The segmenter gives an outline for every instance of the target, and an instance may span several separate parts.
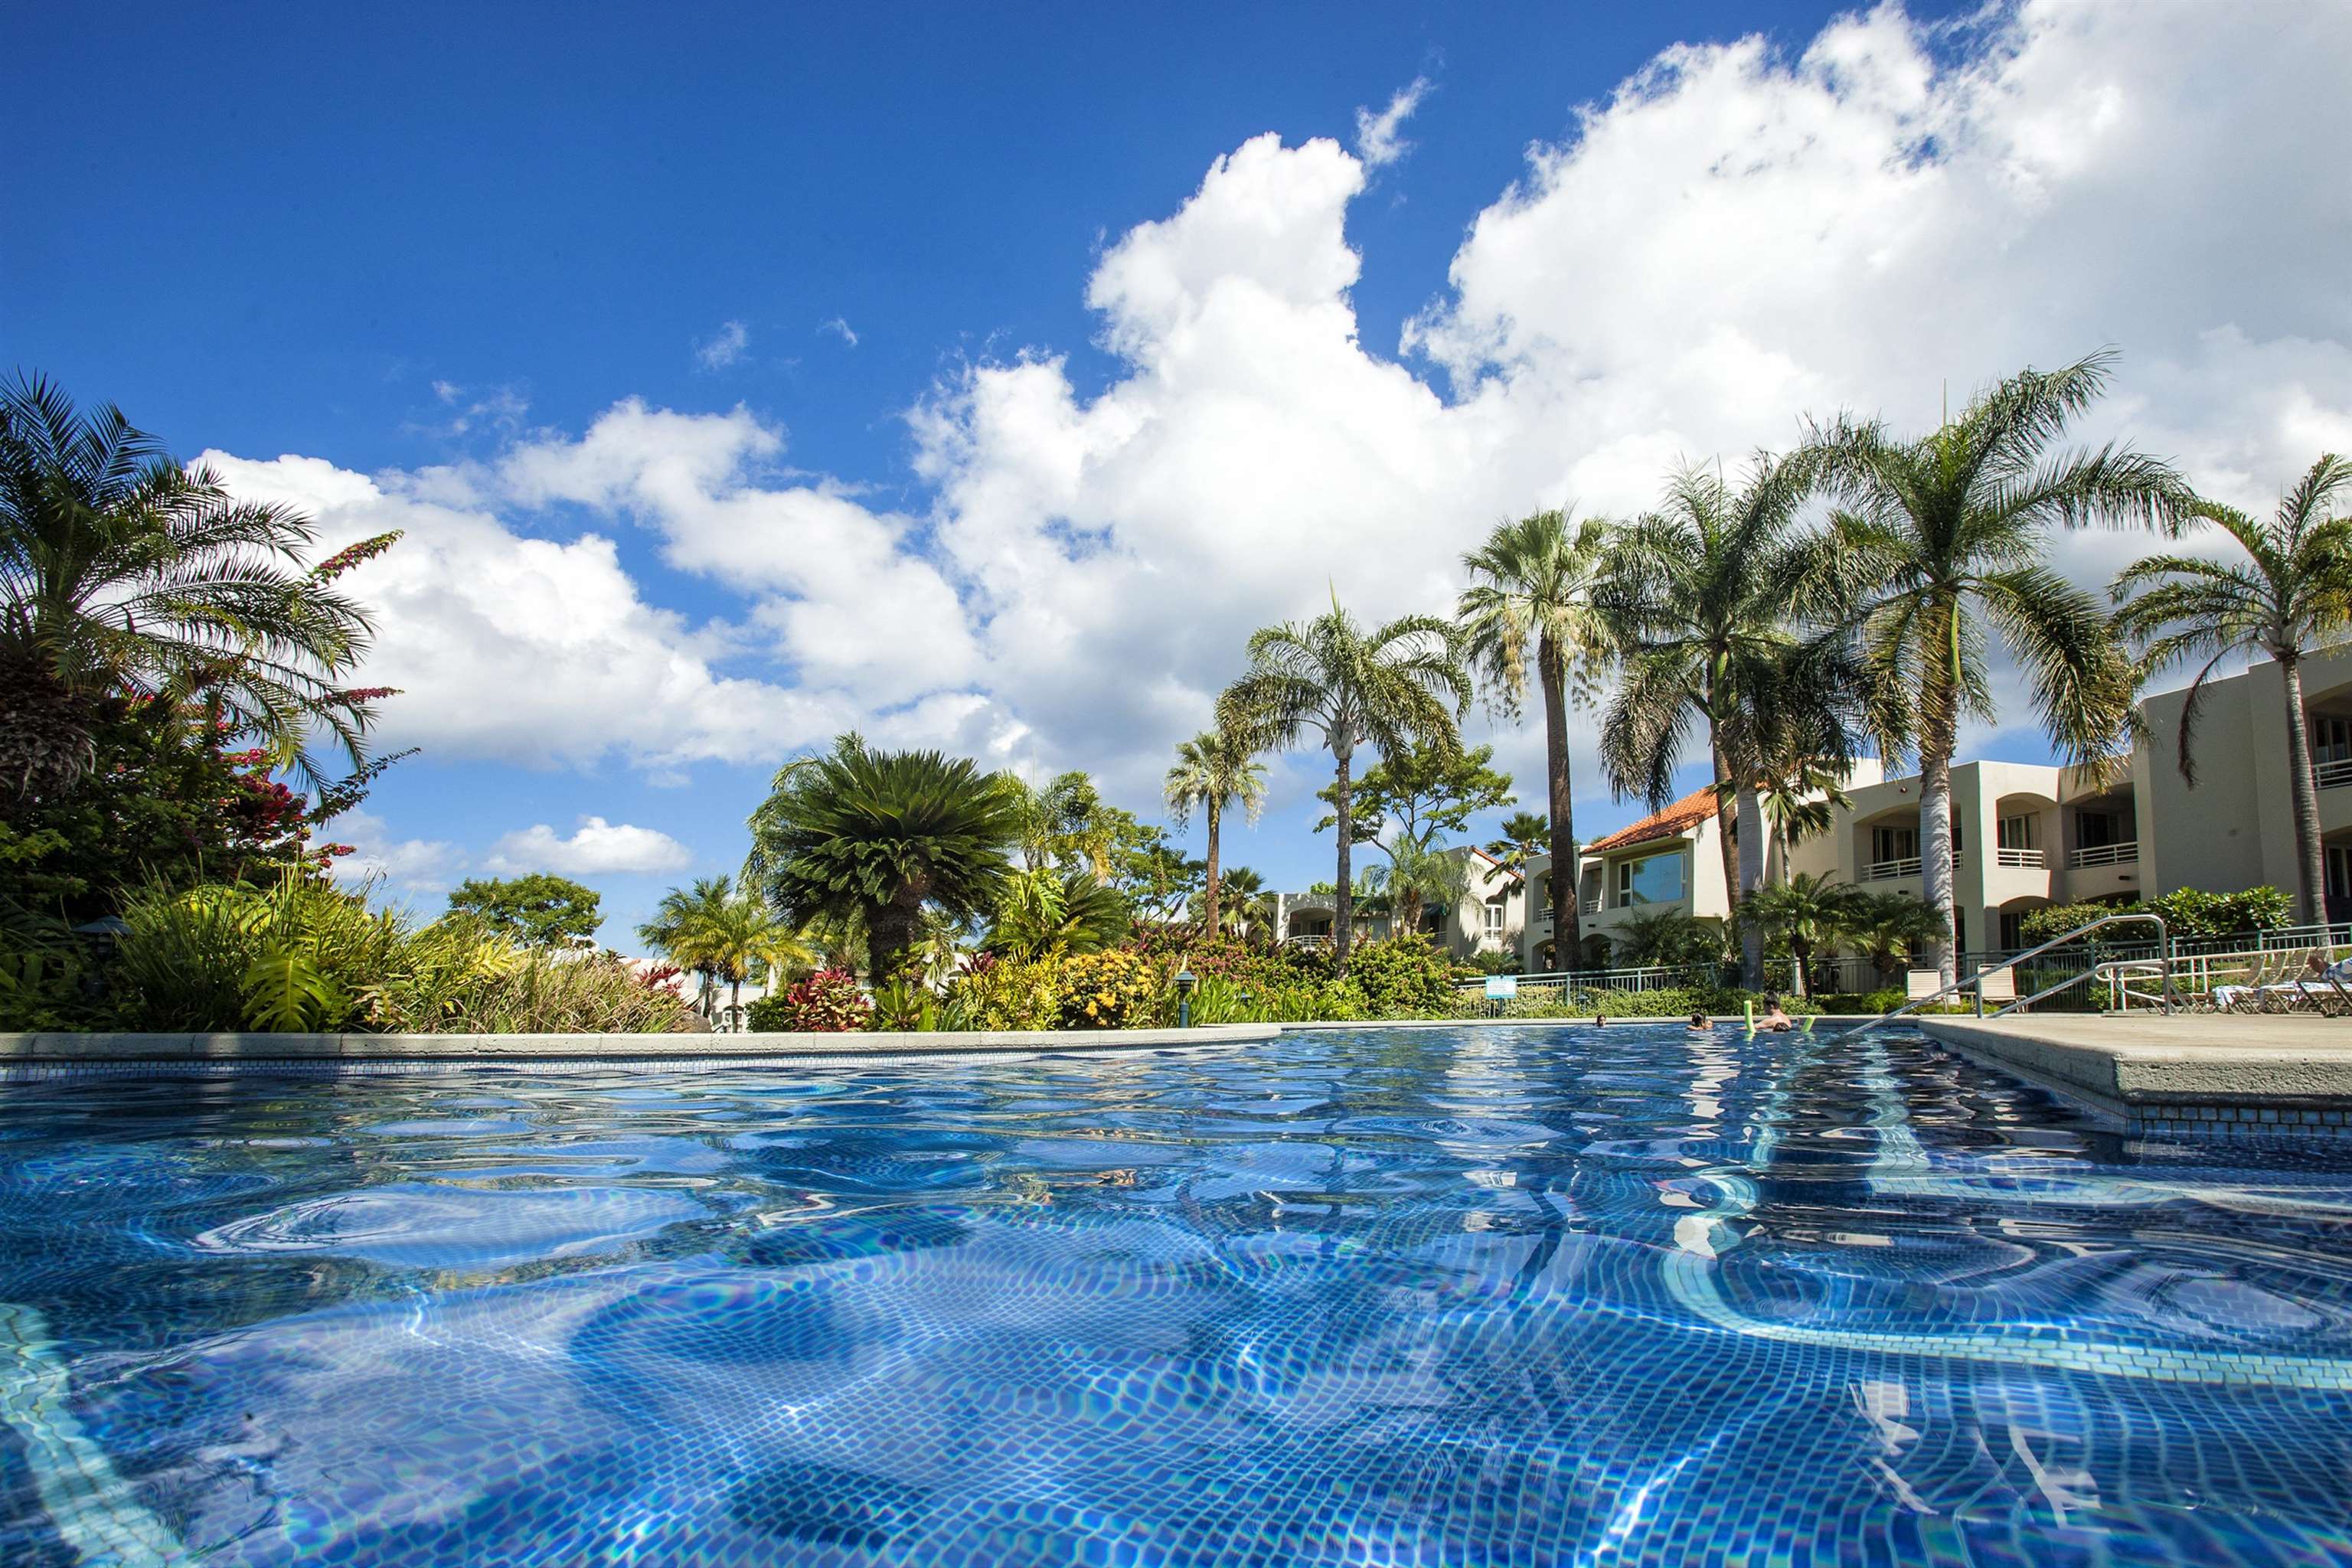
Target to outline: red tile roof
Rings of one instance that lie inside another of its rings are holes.
[[[1714,786],[1707,785],[1683,797],[1668,806],[1622,829],[1581,846],[1584,853],[1601,853],[1679,834],[1695,827],[1716,815],[1718,802]]]

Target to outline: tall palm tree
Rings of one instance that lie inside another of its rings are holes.
[[[1221,879],[1226,897],[1221,910],[1222,928],[1246,941],[1272,928],[1276,899],[1260,874],[1244,865],[1225,868]]]
[[[1863,911],[1857,889],[1828,874],[1795,873],[1783,884],[1764,886],[1753,890],[1741,905],[1739,920],[1762,933],[1785,938],[1796,961],[1798,994],[1810,996],[1809,965],[1815,952],[1845,937]]]
[[[950,759],[937,752],[881,752],[863,747],[840,749],[801,770],[754,816],[756,863],[764,870],[763,894],[783,918],[802,925],[824,916],[858,918],[866,932],[870,973],[877,983],[892,977],[928,907],[957,919],[976,919],[993,910],[1010,876],[1018,827],[1018,808],[1001,781],[965,759]]]
[[[1916,751],[1922,773],[1920,850],[1926,900],[1961,928],[1954,913],[1950,766],[1963,719],[1993,717],[1985,662],[1989,629],[2024,672],[2040,718],[2070,762],[2087,763],[2108,755],[2128,722],[2133,671],[2101,603],[2046,564],[2045,538],[2052,524],[2178,527],[2194,499],[2166,463],[2113,444],[2093,450],[2052,450],[2105,388],[2113,355],[2103,353],[2053,372],[2027,370],[1979,392],[1958,416],[1925,437],[1905,441],[1849,417],[1813,430],[1810,444],[1841,504],[1832,525],[1840,567],[1861,601],[1859,653],[1871,675],[1872,721],[1885,755]],[[1942,984],[1952,984],[1958,969],[1952,942],[1935,944]]]
[[[1587,697],[1593,673],[1612,647],[1609,626],[1595,606],[1595,590],[1608,556],[1609,524],[1597,518],[1571,525],[1565,511],[1553,510],[1497,525],[1482,546],[1462,557],[1473,584],[1460,595],[1456,610],[1467,654],[1505,711],[1516,716],[1524,701],[1530,662],[1544,710],[1550,848],[1553,870],[1549,885],[1556,941],[1572,952],[1581,933],[1576,890],[1579,854],[1573,826],[1567,710],[1570,701]],[[1559,897],[1564,875],[1570,896]]]
[[[279,504],[234,501],[212,470],[182,468],[111,405],[83,417],[55,383],[23,377],[0,390],[0,804],[71,784],[92,762],[91,703],[115,696],[159,697],[205,721],[215,734],[252,736],[307,780],[320,780],[310,737],[323,731],[361,768],[373,700],[389,692],[349,690],[341,683],[364,656],[372,628],[364,611],[332,585],[336,576],[393,543],[395,533],[363,542],[312,566],[303,557],[315,534],[309,518]]]
[[[2352,490],[2352,462],[2332,454],[2323,456],[2282,499],[2272,520],[2263,523],[2220,503],[2199,500],[2192,515],[2216,524],[2243,549],[2247,561],[2231,563],[2187,554],[2149,555],[2126,569],[2113,584],[2119,628],[2141,647],[2143,677],[2188,658],[2205,658],[2184,701],[2178,739],[2179,764],[2185,781],[2195,784],[2192,742],[2207,679],[2220,661],[2231,654],[2263,652],[2279,665],[2284,682],[2292,805],[2300,878],[2299,919],[2309,924],[2325,920],[2325,881],[2318,806],[2299,664],[2304,649],[2341,635],[2352,620],[2352,515],[2329,515],[2336,501]]]
[[[1837,809],[1850,809],[1853,802],[1843,786],[1852,773],[1852,759],[1826,760],[1802,749],[1792,750],[1768,742],[1759,761],[1754,784],[1768,836],[1764,881],[1768,886],[1786,879],[1794,847],[1832,829]],[[1736,797],[1737,787],[1727,780],[1717,782],[1718,804],[1727,796]]]
[[[1486,845],[1486,852],[1507,868],[1525,875],[1526,868],[1537,856],[1547,852],[1549,840],[1549,822],[1544,814],[1516,812],[1501,824],[1497,837]]]
[[[1202,732],[1178,746],[1177,762],[1165,777],[1165,797],[1178,829],[1185,826],[1194,805],[1204,809],[1206,834],[1204,925],[1213,933],[1220,930],[1220,859],[1222,818],[1226,806],[1238,801],[1252,824],[1257,821],[1265,803],[1264,765],[1256,762],[1246,737],[1223,728]]]
[[[1458,749],[1457,714],[1466,710],[1473,690],[1457,654],[1453,626],[1439,617],[1406,615],[1369,632],[1339,604],[1335,594],[1330,610],[1310,621],[1260,628],[1249,640],[1250,668],[1218,699],[1218,726],[1269,748],[1288,747],[1312,731],[1334,758],[1338,850],[1333,944],[1336,968],[1346,968],[1353,907],[1351,763],[1358,745],[1369,742],[1386,756],[1402,755],[1415,743]]]
[[[1826,713],[1804,722],[1794,710],[1806,701],[1828,701],[1841,683],[1803,671],[1834,662],[1834,643],[1801,641],[1800,627],[1835,613],[1837,579],[1817,539],[1802,533],[1801,511],[1814,485],[1811,461],[1759,453],[1735,489],[1715,465],[1685,465],[1670,478],[1663,505],[1619,532],[1600,604],[1615,634],[1621,679],[1601,725],[1601,761],[1612,789],[1662,809],[1673,794],[1673,774],[1694,723],[1704,724],[1714,780],[1731,786],[1717,810],[1718,837],[1731,909],[1762,880],[1765,832],[1758,789],[1768,731],[1785,729],[1829,737],[1838,729]],[[1744,928],[1743,976],[1751,987],[1761,984],[1761,943],[1752,928]]]

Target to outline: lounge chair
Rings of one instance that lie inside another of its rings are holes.
[[[2352,1015],[2352,957],[2329,964],[2326,949],[2310,949],[2298,964],[2293,958],[2282,958],[2273,968],[2266,963],[2258,963],[2255,976],[2244,986],[2215,986],[2211,994],[2218,1010],[2235,1012],[2282,1013],[2311,1012],[2325,1016]]]

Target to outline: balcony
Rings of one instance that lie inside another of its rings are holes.
[[[1996,850],[1996,864],[2004,868],[2035,869],[2046,868],[2047,861],[2044,852],[2041,849],[2000,847]]]
[[[1603,900],[1599,895],[1584,899],[1580,905],[1580,914],[1588,916],[1596,915],[1601,912],[1603,906]]]
[[[2315,768],[2315,785],[2321,789],[2352,787],[2352,757],[2317,763]]]
[[[2068,857],[2069,868],[2082,868],[2132,864],[2139,859],[2139,846],[2135,840],[2111,845],[2075,848]]]
[[[1910,857],[1873,862],[1867,867],[1866,880],[1890,879],[1921,875],[1922,867],[1920,857]]]

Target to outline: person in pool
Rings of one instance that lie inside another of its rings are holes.
[[[1690,1031],[1711,1033],[1712,1027],[1709,1019],[1704,1011],[1695,1011],[1690,1016],[1687,1026]]]
[[[1767,1014],[1757,1021],[1757,1027],[1760,1030],[1775,1032],[1788,1032],[1795,1027],[1794,1022],[1783,1008],[1780,996],[1777,993],[1768,993],[1764,999]]]

